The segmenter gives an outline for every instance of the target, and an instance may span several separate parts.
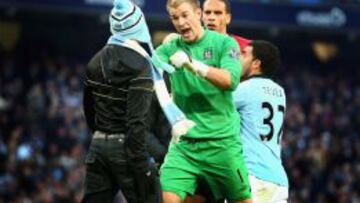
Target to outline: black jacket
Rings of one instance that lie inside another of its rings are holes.
[[[151,66],[145,58],[133,50],[123,47],[115,45],[107,45],[90,60],[86,70],[84,94],[84,113],[89,127],[94,131],[101,131],[108,134],[119,133],[124,133],[126,136],[126,145],[130,152],[131,159],[143,159],[145,151],[146,120],[146,116],[150,107],[153,90],[153,81],[151,77]]]

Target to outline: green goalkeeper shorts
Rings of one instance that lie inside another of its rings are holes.
[[[172,143],[170,146],[160,173],[161,184],[163,191],[176,193],[183,201],[187,195],[193,195],[198,185],[198,180],[204,180],[209,186],[215,198],[218,199],[226,198],[229,202],[250,199],[251,195],[247,169],[243,157],[242,147],[239,136],[228,137],[228,138],[205,140],[201,141],[197,140],[192,140],[182,139],[178,144]]]

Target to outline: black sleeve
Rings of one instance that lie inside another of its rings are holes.
[[[134,78],[130,80],[130,85],[128,90],[127,103],[127,110],[126,114],[127,122],[127,154],[130,159],[134,161],[141,160],[148,158],[148,154],[146,148],[146,140],[147,126],[146,122],[147,120],[146,116],[150,107],[153,91],[153,81],[151,75],[151,67],[146,60],[146,64],[145,62],[141,64],[143,66],[138,73]],[[139,70],[139,67],[135,67],[135,69]],[[134,63],[138,65],[140,63]]]
[[[161,143],[158,137],[151,132],[149,132],[146,138],[146,141],[149,153],[153,156],[157,163],[162,163],[165,156],[167,152],[167,148],[168,146]]]
[[[83,94],[83,109],[86,121],[88,126],[92,132],[96,131],[95,116],[96,116],[95,107],[95,99],[93,93],[92,94],[93,89],[89,83],[88,84],[88,80],[94,80],[94,78],[100,77],[97,73],[97,68],[98,70],[100,66],[100,62],[99,59],[101,58],[102,54],[102,50],[100,50],[93,56],[87,65],[85,70],[85,74],[83,83],[84,87]]]
[[[154,92],[151,105],[148,115],[148,122],[149,126],[147,138],[146,140],[149,153],[153,156],[158,163],[162,163],[164,157],[167,152],[169,142],[171,138],[171,127],[162,110],[159,103],[155,93]]]
[[[94,103],[94,99],[91,91],[91,87],[87,85],[87,83],[85,80],[84,84],[83,103],[83,108],[86,121],[88,126],[91,130],[91,131],[95,131],[95,120]]]

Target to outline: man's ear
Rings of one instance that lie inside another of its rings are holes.
[[[231,21],[232,17],[230,13],[227,13],[225,17],[226,17],[226,25],[229,25]]]
[[[253,61],[253,66],[254,70],[261,70],[261,60],[257,59],[256,59],[254,60]]]
[[[202,12],[201,8],[196,8],[196,12],[195,10],[197,16],[198,16],[201,21],[202,19]]]

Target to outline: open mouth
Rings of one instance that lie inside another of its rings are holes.
[[[184,28],[186,29],[181,29],[181,31],[180,31],[182,36],[186,38],[190,36],[191,32],[191,29],[189,28]]]
[[[217,29],[216,28],[215,24],[214,24],[208,23],[210,24],[207,24],[208,29],[213,30]]]

